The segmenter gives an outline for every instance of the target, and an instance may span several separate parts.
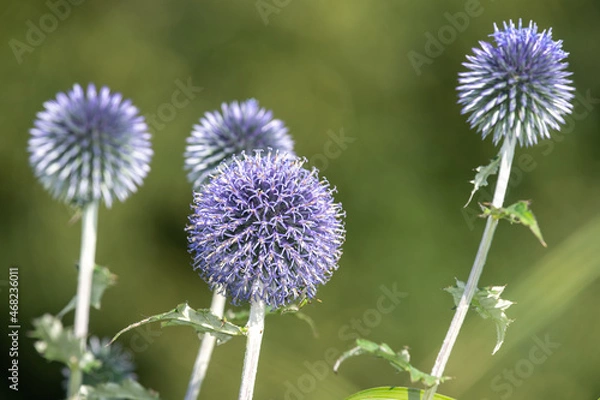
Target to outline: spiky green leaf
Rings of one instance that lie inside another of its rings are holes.
[[[480,204],[483,212],[482,217],[491,216],[496,219],[505,219],[512,223],[518,223],[528,227],[544,247],[547,247],[536,219],[529,207],[531,202],[522,200],[505,208],[496,208],[489,204]]]
[[[448,378],[446,377],[438,378],[423,372],[414,367],[410,363],[410,355],[406,347],[399,352],[395,352],[385,343],[380,344],[364,339],[357,339],[355,347],[343,353],[336,362],[333,367],[334,372],[338,371],[340,364],[349,358],[365,354],[367,354],[387,360],[396,370],[409,372],[411,382],[415,382],[419,381],[428,386],[433,386],[442,382]]]
[[[90,301],[90,305],[97,309],[101,309],[101,300],[105,290],[115,285],[116,284],[117,276],[110,271],[107,267],[96,265],[95,264],[93,274],[92,287]],[[74,296],[68,304],[60,312],[57,317],[62,319],[63,316],[70,311],[75,310],[77,301],[77,296]]]
[[[311,330],[314,337],[318,337],[318,332],[314,320],[309,316],[300,310],[307,304],[309,300],[305,299],[296,304],[291,304],[276,310],[271,310],[269,309],[266,315],[281,315],[290,314],[306,323]],[[249,318],[249,310],[245,309],[239,311],[227,310],[224,315],[226,320],[238,324],[243,324]]]
[[[34,331],[30,332],[30,336],[38,340],[33,344],[39,354],[50,361],[57,361],[65,364],[69,366],[75,366],[85,372],[90,372],[91,370],[100,366],[100,362],[94,358],[91,352],[82,350],[81,340],[76,338],[72,328],[64,328],[60,319],[49,314],[44,314],[43,316],[33,320]]]
[[[506,300],[500,297],[506,286],[492,286],[477,289],[473,298],[471,305],[483,319],[490,319],[495,323],[497,335],[497,342],[492,354],[495,354],[500,348],[504,341],[507,328],[513,320],[509,319],[504,311],[514,304],[512,301]],[[455,286],[443,289],[452,295],[454,300],[455,305],[458,305],[465,289],[465,283],[461,281],[457,280]]]
[[[196,332],[201,334],[208,333],[216,337],[219,344],[227,341],[233,337],[245,334],[245,329],[224,320],[211,313],[210,309],[201,309],[195,310],[185,303],[179,305],[173,310],[144,319],[136,323],[130,325],[117,333],[111,341],[112,344],[120,335],[126,332],[148,323],[160,322],[161,327],[174,326],[188,326],[193,328]]]
[[[488,165],[482,166],[475,168],[476,174],[474,180],[470,181],[474,186],[474,187],[467,202],[464,206],[465,208],[468,206],[476,192],[482,187],[488,185],[487,179],[498,172],[501,157],[498,155],[492,159]]]

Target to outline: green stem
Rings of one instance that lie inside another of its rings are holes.
[[[485,228],[475,260],[464,291],[457,308],[431,373],[435,377],[442,377],[447,363],[469,308],[483,270],[498,222],[499,221],[490,216],[487,220]],[[504,201],[510,176],[511,166],[513,161],[516,144],[516,140],[511,134],[505,138],[501,152],[501,157],[500,168],[492,204],[495,208],[502,208]],[[432,400],[436,392],[438,384],[426,391],[424,396],[424,400]]]
[[[94,201],[85,205],[82,214],[82,233],[77,292],[77,300],[75,312],[74,331],[76,337],[80,339],[82,351],[86,349],[86,339],[88,334],[89,312],[96,247],[97,233],[98,202]],[[80,386],[82,382],[82,372],[79,367],[79,365],[71,366],[71,374],[68,389],[68,399],[72,398],[77,399]]]
[[[81,386],[83,378],[82,372],[78,365],[70,365],[70,371],[67,395],[67,400],[77,400],[79,397],[79,390]]]
[[[193,369],[187,391],[185,396],[185,400],[196,400],[199,395],[203,381],[205,377],[214,347],[217,339],[212,335],[207,333],[203,337],[202,341]],[[225,295],[219,293],[219,289],[215,288],[210,309],[213,314],[222,319],[223,317],[226,300]]]

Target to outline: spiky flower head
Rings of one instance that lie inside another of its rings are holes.
[[[208,112],[200,120],[200,124],[195,125],[190,137],[188,137],[185,155],[185,168],[188,172],[188,179],[196,190],[206,181],[210,174],[221,162],[229,159],[234,155],[239,155],[242,151],[251,152],[255,150],[262,150],[273,149],[293,155],[294,143],[283,122],[272,118],[272,112],[260,107],[258,101],[253,98],[240,103],[236,101],[228,104],[222,103],[222,112]]]
[[[143,118],[129,100],[123,100],[120,93],[111,93],[107,87],[102,87],[98,93],[93,84],[89,84],[86,91],[77,83],[69,93],[58,93],[56,99],[45,102],[43,111],[38,113],[34,126],[30,131],[31,135],[28,146],[30,161],[36,175],[44,187],[56,198],[64,202],[81,206],[93,201],[103,200],[107,207],[111,207],[114,197],[123,202],[141,184],[149,170],[149,163],[153,153],[147,126]]]
[[[345,215],[339,203],[335,203],[332,195],[334,191],[326,180],[319,180],[316,169],[308,170],[303,167],[305,160],[278,153],[262,154],[258,151],[251,155],[234,156],[232,162],[221,164],[214,177],[195,194],[189,219],[188,233],[189,251],[193,257],[193,266],[212,289],[222,289],[231,297],[234,304],[262,299],[272,308],[278,308],[304,297],[313,298],[319,285],[327,282],[338,264],[345,235],[342,219]]]
[[[551,29],[539,32],[536,24],[532,22],[525,28],[520,19],[517,27],[512,21],[503,24],[503,30],[494,25],[495,32],[491,35],[496,42],[496,46],[480,41],[481,48],[473,48],[474,55],[467,56],[468,61],[462,64],[470,70],[459,74],[459,104],[463,105],[462,114],[471,113],[468,119],[469,124],[485,137],[492,134],[494,145],[507,135],[513,135],[522,147],[536,144],[538,140],[550,137],[549,129],[558,130],[565,121],[563,116],[571,112],[573,93],[572,81],[568,77],[572,74],[566,70],[568,64],[565,60],[568,53],[562,50],[562,41],[553,41]]]

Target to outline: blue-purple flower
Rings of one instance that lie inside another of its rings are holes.
[[[140,185],[149,171],[149,163],[153,154],[147,126],[143,118],[129,100],[123,100],[121,94],[113,93],[106,87],[102,87],[98,93],[93,83],[89,85],[86,91],[77,83],[69,93],[57,93],[56,99],[44,103],[45,110],[38,113],[34,126],[30,131],[31,135],[28,146],[30,161],[36,175],[44,187],[56,198],[67,203],[81,205],[101,200],[110,208],[114,198],[124,201]]]
[[[266,150],[271,149],[293,155],[294,143],[283,122],[272,118],[272,112],[260,107],[257,100],[252,99],[239,103],[235,101],[229,104],[222,103],[222,112],[208,112],[200,120],[200,124],[195,125],[190,137],[188,137],[185,155],[185,168],[188,172],[188,179],[196,190],[206,182],[210,174],[221,162],[229,159],[234,155],[239,155],[242,151]]]
[[[553,41],[551,29],[539,32],[536,24],[532,22],[525,28],[520,19],[517,27],[512,21],[503,24],[503,30],[494,25],[495,31],[492,35],[497,46],[484,42],[480,42],[481,48],[473,48],[474,55],[467,56],[468,61],[463,64],[470,71],[459,73],[459,104],[463,105],[462,114],[471,113],[468,119],[469,124],[485,137],[492,134],[494,145],[507,135],[514,135],[520,145],[535,145],[538,140],[550,137],[549,129],[558,130],[565,121],[563,116],[571,112],[573,93],[572,81],[568,77],[572,74],[566,70],[568,64],[566,60],[568,53],[562,50],[562,41]]]
[[[308,170],[303,168],[304,160],[279,153],[262,153],[258,151],[251,155],[234,156],[231,162],[222,164],[212,179],[195,193],[188,228],[189,251],[193,257],[193,266],[212,289],[223,290],[235,304],[261,299],[272,308],[279,308],[303,297],[314,298],[318,285],[326,283],[337,268],[345,235],[343,221],[344,213],[340,204],[335,202],[332,195],[334,191],[326,180],[319,180],[316,169]]]

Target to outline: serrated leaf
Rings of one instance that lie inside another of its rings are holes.
[[[126,332],[148,323],[161,322],[161,327],[174,326],[189,326],[196,330],[196,332],[203,334],[208,333],[216,337],[219,344],[226,342],[234,336],[245,335],[245,329],[224,320],[211,313],[210,309],[201,309],[195,310],[185,303],[179,305],[173,310],[147,318],[136,323],[130,325],[117,333],[111,341],[112,344],[120,335]]]
[[[317,338],[318,336],[318,332],[314,320],[309,316],[300,310],[310,302],[305,298],[297,304],[292,304],[282,308],[275,311],[274,312],[282,315],[287,314],[291,314],[295,317],[308,324],[314,337]]]
[[[292,304],[276,310],[269,310],[266,315],[281,315],[290,314],[308,324],[314,337],[318,338],[318,332],[314,320],[309,316],[301,311],[300,311],[308,302],[307,298],[296,304]],[[245,309],[239,311],[227,310],[224,315],[226,321],[228,321],[239,324],[245,323],[249,316],[249,310]]]
[[[491,286],[476,290],[471,305],[479,314],[484,319],[491,319],[496,324],[497,342],[492,354],[495,354],[500,348],[505,340],[505,336],[508,325],[514,321],[507,317],[505,312],[514,302],[500,298],[506,286]],[[455,305],[458,305],[465,289],[465,283],[458,280],[456,286],[443,289],[452,295],[454,300]]]
[[[33,320],[34,331],[30,332],[30,336],[38,340],[33,344],[37,351],[45,358],[50,361],[56,361],[61,362],[69,366],[75,366],[85,372],[90,372],[91,370],[100,366],[100,362],[94,358],[91,352],[87,351],[83,351],[81,340],[76,338],[72,328],[64,328],[60,319],[49,314],[44,314],[43,316]]]
[[[356,339],[357,346],[347,351],[340,356],[332,368],[337,374],[340,364],[349,358],[365,354],[369,354],[386,360],[395,368],[400,371],[405,371],[409,373],[411,382],[415,382],[419,381],[428,386],[433,386],[442,382],[448,378],[446,377],[438,378],[423,372],[414,367],[410,363],[410,355],[407,349],[403,349],[399,352],[395,352],[385,343],[380,344],[364,339]]]
[[[111,272],[107,267],[96,265],[94,267],[92,282],[92,287],[90,301],[90,305],[99,310],[101,307],[101,299],[106,289],[110,288],[116,284],[117,276]],[[57,318],[61,318],[69,312],[76,309],[77,296],[74,296],[70,302],[57,314]]]
[[[419,389],[402,387],[380,387],[376,388],[367,389],[352,395],[345,400],[420,400],[425,392]],[[453,400],[455,399],[435,393],[434,400]]]
[[[102,400],[115,399],[148,400],[160,400],[158,393],[146,389],[137,382],[131,379],[127,379],[119,383],[107,383],[99,385],[95,387],[85,385],[80,388],[80,395],[83,400]]]
[[[536,219],[529,207],[531,202],[522,200],[505,208],[496,208],[488,204],[484,204],[480,205],[483,212],[482,217],[491,216],[496,219],[505,219],[512,223],[518,223],[528,227],[544,247],[547,247]]]
[[[475,168],[476,173],[474,180],[470,181],[474,186],[474,187],[467,202],[464,206],[465,209],[468,206],[476,192],[482,187],[488,185],[487,179],[498,172],[500,162],[501,158],[499,154],[496,157],[492,159],[488,165],[482,166]]]

